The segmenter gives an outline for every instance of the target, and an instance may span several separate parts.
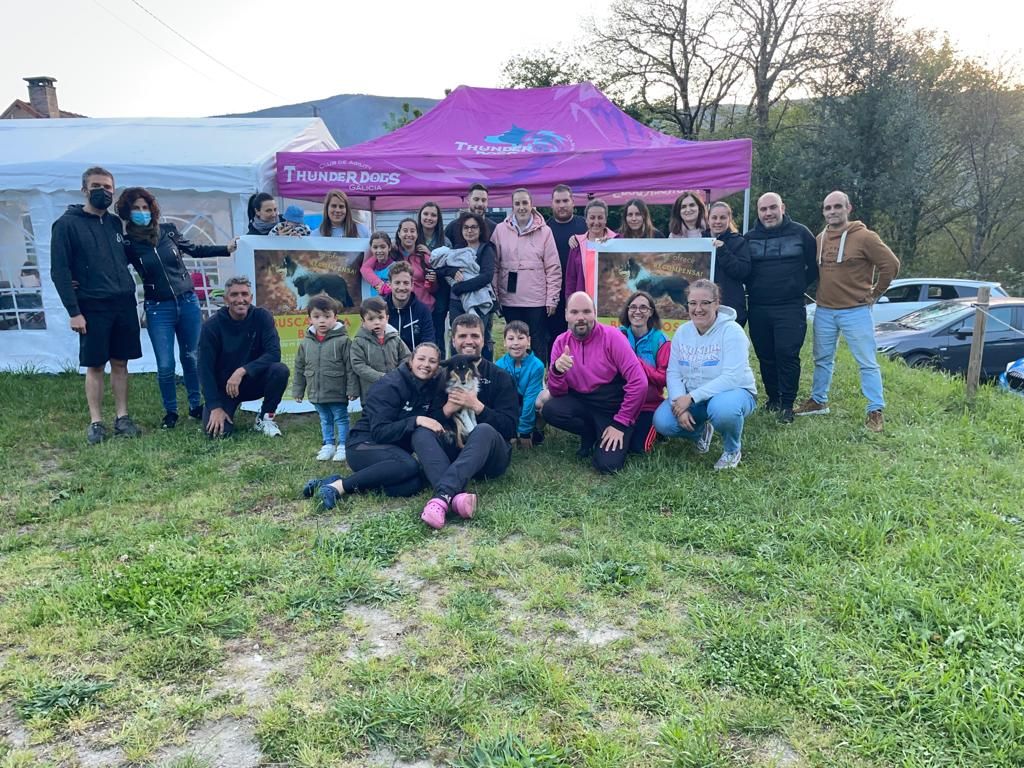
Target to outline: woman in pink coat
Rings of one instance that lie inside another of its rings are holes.
[[[521,188],[513,192],[513,212],[501,223],[495,227],[491,240],[496,248],[494,289],[506,321],[521,320],[530,328],[531,348],[539,359],[546,362],[549,343],[546,319],[554,313],[558,303],[562,274],[561,266],[553,234],[541,215],[534,210],[532,198],[528,190]]]
[[[587,278],[593,279],[593,257],[590,258],[590,263],[585,263],[585,256],[592,253],[592,244],[589,248],[587,244],[600,243],[617,236],[615,232],[607,227],[608,207],[604,200],[594,199],[588,203],[584,216],[588,229],[585,234],[570,238],[571,249],[566,262],[565,300],[577,291],[585,291],[593,297],[594,287]]]

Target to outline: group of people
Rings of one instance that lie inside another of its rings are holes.
[[[468,208],[446,228],[438,205],[426,202],[415,217],[401,221],[395,240],[356,223],[343,191],[328,193],[319,235],[370,238],[361,273],[378,295],[360,302],[361,329],[350,339],[335,300],[323,293],[308,301],[309,326],[295,357],[292,395],[314,403],[322,426],[321,460],[347,461],[353,474],[309,481],[303,491],[331,508],[346,494],[374,489],[402,497],[432,486],[434,493],[421,514],[428,526],[441,527],[449,513],[472,518],[477,497],[465,490],[470,479],[501,476],[510,464],[513,446],[531,448],[543,442],[545,424],[580,436],[579,454],[603,474],[621,470],[629,453],[649,453],[659,436],[686,438],[706,454],[717,431],[724,447],[714,468],[727,470],[740,464],[743,424],[757,404],[744,323],[748,323],[770,409],[786,424],[798,415],[828,414],[828,395],[838,336],[843,333],[860,367],[870,430],[881,431],[884,404],[869,309],[897,273],[900,263],[875,233],[849,218],[852,207],[844,192],[831,192],[822,204],[825,226],[817,237],[787,215],[780,195],[768,192],[757,200],[758,224],[744,235],[737,233],[729,206],[719,201],[707,207],[699,193],[683,193],[671,208],[669,237],[714,237],[717,253],[716,280],[696,280],[687,289],[688,321],[668,340],[652,295],[636,290],[623,305],[618,329],[598,323],[594,302],[584,289],[581,254],[588,242],[617,237],[659,237],[641,199],[626,204],[619,233],[607,228],[608,206],[594,199],[576,216],[571,188],[561,184],[552,191],[552,216],[544,221],[527,189],[515,190],[511,214],[497,225],[486,218],[487,189],[477,184],[466,194]],[[118,199],[113,217],[114,179],[110,172],[96,166],[83,173],[84,205],[73,206],[54,224],[51,257],[53,279],[80,340],[80,364],[86,368],[90,444],[106,438],[101,412],[104,366],[109,361],[115,402],[114,434],[129,437],[140,434],[127,411],[127,361],[141,356],[131,264],[142,278],[167,428],[178,422],[172,350],[177,336],[191,415],[213,436],[230,435],[239,403],[262,398],[255,428],[269,436],[281,435],[273,416],[290,379],[271,313],[253,306],[252,285],[244,276],[225,283],[225,306],[203,323],[183,255],[223,257],[235,246],[195,246],[160,218],[159,202],[145,188],[128,188]],[[810,398],[795,406],[806,320],[803,293],[818,282],[814,333],[815,372]],[[250,200],[251,234],[301,234],[299,217],[279,217],[275,199],[262,193]],[[492,363],[490,327],[495,311],[505,315],[505,356]],[[472,387],[448,386],[456,359],[472,370]],[[360,397],[363,415],[349,431],[348,402]],[[468,415],[471,428],[454,441],[453,422]],[[451,358],[442,354],[446,326],[451,328]]]

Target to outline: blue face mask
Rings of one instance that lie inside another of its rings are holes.
[[[132,223],[139,226],[148,226],[151,221],[151,213],[147,211],[132,210],[130,214],[130,218]]]

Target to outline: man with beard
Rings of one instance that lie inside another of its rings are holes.
[[[562,272],[561,284],[559,292],[559,301],[554,313],[547,318],[548,340],[553,339],[566,331],[564,292],[566,267],[570,246],[570,239],[574,236],[586,233],[587,227],[585,219],[575,213],[573,194],[571,188],[565,184],[559,184],[553,188],[551,196],[552,215],[545,221],[554,237]],[[543,362],[548,363],[547,358]]]
[[[120,221],[107,211],[114,197],[114,177],[102,167],[91,167],[82,174],[82,191],[86,201],[84,205],[73,205],[53,224],[51,242],[51,276],[70,319],[70,328],[79,335],[79,364],[86,369],[85,386],[90,422],[87,432],[88,444],[98,444],[107,438],[107,430],[102,420],[105,365],[110,362],[110,379],[115,405],[114,434],[119,437],[138,437],[141,433],[128,414],[128,360],[142,357],[135,282],[129,271]]]
[[[457,353],[477,358],[477,392],[454,388],[450,392],[440,385],[432,410],[431,416],[448,427],[459,410],[468,409],[475,413],[476,425],[468,435],[461,450],[451,441],[423,427],[417,428],[412,435],[412,446],[434,491],[434,496],[424,507],[421,518],[426,524],[436,529],[443,527],[449,510],[466,519],[473,517],[477,501],[476,494],[464,492],[468,482],[471,478],[496,478],[505,473],[511,461],[511,439],[515,437],[519,414],[518,397],[515,383],[510,375],[495,364],[481,357],[484,346],[484,328],[482,319],[476,313],[466,313],[455,318],[452,324],[452,343]]]
[[[475,213],[484,219],[485,228],[480,235],[480,242],[486,242],[490,240],[494,230],[495,224],[486,217],[486,212],[488,205],[488,190],[483,184],[475,183],[469,189],[465,198],[467,212]],[[457,218],[448,224],[445,229],[445,236],[451,243],[454,249],[467,247]]]
[[[818,279],[817,245],[814,237],[806,226],[790,219],[780,195],[769,192],[757,199],[758,223],[745,235],[749,243],[751,270],[746,281],[750,338],[759,361],[762,379],[768,398],[765,408],[778,413],[778,422],[786,424],[794,421],[793,407],[800,380],[800,352],[806,333],[805,291]]]
[[[566,320],[570,330],[558,336],[552,347],[548,386],[551,397],[543,406],[542,415],[548,424],[580,436],[581,440],[578,457],[591,458],[593,467],[603,475],[619,471],[624,465],[634,424],[644,402],[648,384],[646,374],[624,335],[616,329],[597,323],[594,302],[584,291],[571,295],[566,306]]]

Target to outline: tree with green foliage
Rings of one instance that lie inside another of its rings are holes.
[[[387,132],[392,132],[410,123],[414,120],[422,116],[423,112],[417,108],[412,108],[408,102],[404,102],[401,108],[401,112],[390,112],[388,119],[382,124]]]

